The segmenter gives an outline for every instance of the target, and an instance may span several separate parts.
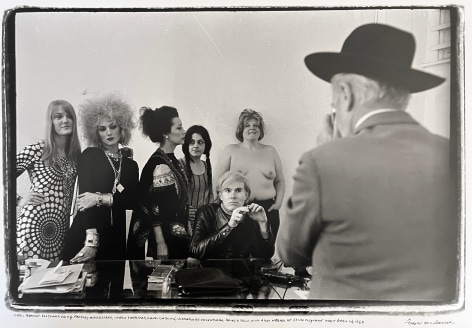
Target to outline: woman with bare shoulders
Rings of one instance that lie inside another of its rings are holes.
[[[227,171],[236,171],[242,173],[249,180],[251,187],[251,196],[250,201],[255,202],[263,207],[267,214],[268,221],[275,239],[280,224],[279,211],[283,200],[285,189],[285,184],[280,157],[274,147],[260,143],[260,141],[264,136],[264,122],[261,114],[251,109],[245,109],[241,112],[236,132],[236,137],[241,143],[228,145],[224,150],[221,156],[215,171],[215,178],[216,180]]]

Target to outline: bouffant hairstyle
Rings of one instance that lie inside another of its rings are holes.
[[[42,159],[46,166],[50,166],[60,170],[60,161],[58,156],[54,137],[55,135],[55,131],[53,123],[54,115],[61,109],[72,119],[73,123],[71,136],[68,139],[65,150],[67,158],[69,158],[73,163],[77,164],[81,150],[77,128],[77,120],[74,108],[70,103],[64,100],[54,100],[48,105],[46,117],[46,135],[44,140],[45,144],[43,151]]]
[[[91,99],[87,99],[83,104],[79,106],[79,113],[81,120],[83,135],[86,141],[89,146],[101,146],[101,142],[98,133],[98,125],[101,119],[106,118],[115,122],[115,124],[119,126],[121,130],[120,144],[124,146],[128,145],[131,139],[132,131],[136,126],[133,112],[129,104],[124,101],[118,94],[107,94]]]
[[[152,142],[158,142],[162,144],[165,140],[164,135],[171,131],[173,117],[174,118],[179,116],[176,108],[168,106],[163,106],[154,110],[148,107],[142,107],[140,110],[140,126],[142,130],[143,135],[149,137]]]
[[[239,117],[239,120],[235,135],[237,139],[241,142],[243,142],[243,133],[244,127],[247,122],[248,121],[252,119],[256,120],[258,122],[260,131],[260,135],[258,140],[261,140],[264,136],[264,122],[261,114],[258,112],[251,109],[244,109],[241,113]]]
[[[236,182],[241,182],[244,184],[244,188],[247,194],[247,196],[248,200],[251,193],[251,190],[249,182],[246,176],[236,171],[228,171],[222,175],[218,180],[216,187],[217,194],[219,200],[219,197],[224,188],[229,185]]]
[[[188,174],[189,182],[192,182],[193,176],[190,165],[190,162],[194,162],[190,155],[189,149],[193,134],[197,133],[201,135],[205,143],[205,148],[204,153],[206,156],[207,172],[208,178],[210,185],[209,187],[211,191],[212,174],[212,170],[210,158],[210,151],[212,147],[212,142],[207,129],[200,125],[192,125],[186,132],[184,144],[182,146],[182,150],[185,156],[185,160],[186,168]]]

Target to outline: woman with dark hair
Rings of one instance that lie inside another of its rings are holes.
[[[210,152],[212,144],[208,131],[202,126],[198,125],[194,125],[187,130],[182,148],[185,157],[179,159],[183,167],[185,167],[189,182],[189,192],[188,196],[189,202],[189,233],[192,234],[195,215],[196,211],[199,207],[213,202],[212,181],[212,168],[210,158]],[[200,158],[205,154],[205,162]]]
[[[126,258],[126,210],[134,208],[136,203],[135,198],[139,174],[138,164],[133,160],[122,155],[120,147],[129,144],[131,137],[131,133],[135,126],[132,108],[116,94],[108,94],[87,100],[80,106],[81,123],[84,137],[89,147],[80,156],[78,170],[79,194],[77,198],[77,212],[67,238],[62,258],[73,263],[81,263],[96,259],[105,259],[110,260]]]
[[[22,255],[26,258],[43,259],[54,261],[58,260],[62,251],[65,238],[69,228],[74,186],[77,174],[76,167],[81,150],[77,130],[77,123],[75,111],[69,102],[62,100],[55,100],[50,103],[47,110],[46,129],[46,135],[44,140],[27,146],[16,155],[16,172],[18,177],[26,170],[29,175],[31,183],[30,190],[25,198],[17,197],[20,214],[17,218],[17,254]]]
[[[186,259],[188,255],[189,237],[188,230],[188,180],[184,169],[174,154],[175,147],[184,143],[185,131],[176,109],[168,106],[163,106],[154,110],[147,107],[142,107],[140,119],[143,134],[155,143],[159,143],[159,147],[151,156],[142,170],[138,191],[139,204],[132,217],[128,240],[128,253],[130,259],[145,259],[145,244],[148,240],[148,250],[147,255],[157,259]]]
[[[273,146],[267,145],[260,143],[265,134],[264,122],[261,114],[251,109],[245,109],[241,112],[236,132],[236,137],[241,143],[228,145],[224,150],[221,156],[215,171],[215,179],[217,179],[224,173],[230,170],[239,172],[246,176],[250,182],[252,191],[250,200],[256,202],[265,208],[274,237],[276,236],[280,225],[279,210],[282,204],[285,191],[285,182],[283,174],[281,161],[277,152]]]
[[[218,202],[200,207],[197,211],[194,228],[194,233],[190,248],[191,256],[201,260],[209,259],[252,258],[270,259],[274,253],[275,240],[268,223],[267,216],[264,208],[256,203],[248,203],[251,192],[250,186],[247,178],[239,172],[229,171],[221,176],[216,185]]]

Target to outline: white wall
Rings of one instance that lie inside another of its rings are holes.
[[[221,152],[227,144],[237,142],[234,135],[238,117],[242,109],[249,107],[261,112],[266,123],[266,136],[262,142],[276,146],[282,160],[287,186],[286,199],[291,190],[292,178],[301,154],[314,146],[323,115],[330,111],[330,85],[317,78],[306,69],[303,59],[309,53],[320,51],[339,51],[346,36],[356,27],[364,23],[377,22],[387,23],[410,30],[419,37],[424,38],[426,24],[422,25],[428,14],[427,10],[345,10],[337,11],[258,12],[254,11],[234,12],[92,13],[17,13],[16,31],[17,89],[17,141],[18,149],[41,138],[44,132],[46,107],[52,99],[64,99],[70,101],[77,110],[82,101],[98,92],[119,92],[128,99],[132,107],[172,105],[178,109],[185,127],[195,124],[207,126],[213,140],[212,160],[215,165]],[[131,145],[140,169],[156,147],[137,130]],[[412,101],[412,111],[419,120],[427,124],[424,118],[425,99],[433,99],[448,90],[440,87],[414,97]],[[417,38],[418,48],[414,66],[418,67],[424,57],[424,42]],[[429,128],[435,132],[449,126],[449,122],[437,120]],[[19,193],[26,193],[28,186],[27,175],[18,180]]]

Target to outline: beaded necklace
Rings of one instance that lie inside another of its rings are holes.
[[[104,150],[105,154],[110,158],[117,162],[119,160],[122,158],[122,155],[120,151],[117,154]]]
[[[122,163],[122,157],[120,152],[120,155],[110,156],[110,153],[104,151],[107,158],[114,172],[115,177],[112,192],[113,196],[117,190],[121,193],[124,189],[123,185],[120,182]],[[119,161],[118,168],[118,170],[116,169],[114,164],[113,163],[111,157],[115,161]]]

